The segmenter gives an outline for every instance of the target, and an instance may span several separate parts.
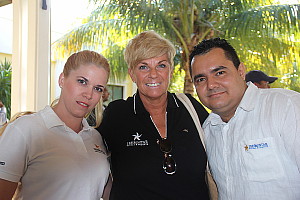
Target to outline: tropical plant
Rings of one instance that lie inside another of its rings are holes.
[[[11,75],[12,73],[11,62],[7,61],[5,57],[5,59],[3,63],[2,61],[0,64],[0,99],[6,107],[7,111],[7,118],[10,119],[11,107]]]
[[[300,4],[286,5],[275,4],[274,0],[162,0],[94,0],[93,2],[98,6],[84,22],[81,26],[76,28],[55,43],[54,48],[60,52],[68,54],[84,48],[93,48],[102,52],[112,63],[113,68],[112,72],[113,78],[123,78],[127,72],[127,68],[124,62],[122,51],[129,38],[142,31],[152,29],[160,33],[170,40],[176,45],[180,58],[180,69],[184,69],[184,92],[193,93],[193,87],[191,78],[189,72],[189,55],[191,50],[197,43],[203,39],[219,36],[224,37],[229,40],[241,56],[242,60],[247,60],[246,64],[250,69],[260,67],[263,62],[265,68],[273,68],[272,72],[282,75],[285,70],[289,71],[291,64],[290,60],[298,64],[300,59],[296,49],[299,48]],[[283,65],[283,71],[277,67]]]

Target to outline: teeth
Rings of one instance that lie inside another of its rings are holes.
[[[159,83],[150,83],[145,85],[152,87],[159,86],[161,84]]]
[[[88,107],[88,105],[81,102],[78,102],[79,104],[84,106],[87,107]]]

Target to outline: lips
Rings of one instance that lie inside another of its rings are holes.
[[[207,95],[207,97],[211,98],[215,98],[220,96],[226,92],[224,91],[212,91],[214,92],[209,92]]]
[[[83,102],[79,101],[77,101],[78,104],[82,106],[87,108],[88,106],[89,108],[89,105]]]

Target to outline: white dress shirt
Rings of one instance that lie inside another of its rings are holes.
[[[217,184],[219,193],[219,200],[244,200],[257,199],[300,200],[300,94],[293,91],[281,89],[259,89],[251,83],[248,83],[248,87],[244,95],[242,100],[235,113],[228,123],[223,122],[218,114],[211,113],[203,125],[205,136],[208,158],[212,173]]]

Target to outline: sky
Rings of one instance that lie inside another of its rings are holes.
[[[71,30],[75,27],[80,25],[81,24],[81,20],[89,15],[93,9],[93,5],[89,5],[89,0],[51,0],[51,21],[52,37],[52,41],[54,41],[60,37],[65,33],[66,33]]]
[[[93,9],[93,6],[89,5],[89,0],[51,0],[50,5],[47,7],[51,9],[51,43],[61,37],[73,28],[81,24],[81,20],[89,15]],[[12,53],[12,39],[13,33],[12,35],[13,23],[13,8],[12,4],[0,7],[0,25],[1,29],[0,34],[0,52],[10,54]]]

